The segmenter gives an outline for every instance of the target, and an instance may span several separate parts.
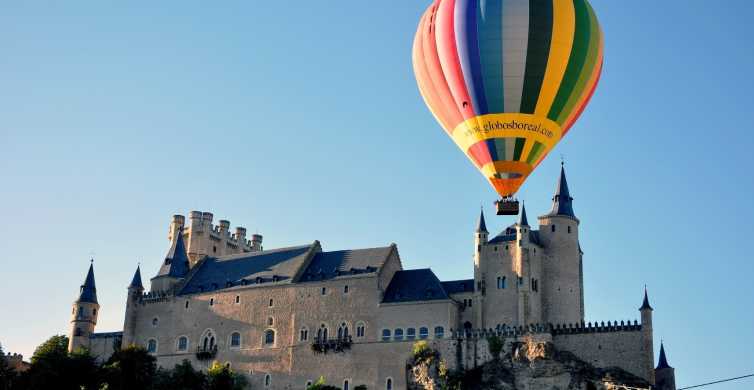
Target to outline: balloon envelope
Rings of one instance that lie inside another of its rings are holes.
[[[599,80],[603,58],[603,36],[595,14],[587,0],[435,0],[422,17],[415,38],[413,49],[413,66],[420,91],[429,109],[448,134],[481,172],[501,196],[513,195],[535,168],[568,131],[579,116],[591,97]]]

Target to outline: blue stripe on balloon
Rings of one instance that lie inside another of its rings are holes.
[[[472,101],[472,106],[476,115],[481,115],[489,112],[483,86],[481,65],[479,57],[479,49],[477,27],[478,0],[456,0],[455,7],[455,14],[454,23],[458,53],[465,83],[470,97]]]
[[[497,161],[501,160],[498,157],[497,150],[495,142],[495,139],[489,139],[487,140],[486,141],[486,145],[489,151],[492,161]]]
[[[488,113],[504,112],[504,102],[503,53],[502,30],[503,8],[501,0],[480,0],[478,11],[478,40],[479,44],[483,83],[488,109]]]

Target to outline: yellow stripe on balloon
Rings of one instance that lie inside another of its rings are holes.
[[[548,114],[558,91],[567,68],[574,39],[576,18],[573,1],[567,0],[553,0],[553,22],[552,35],[549,55],[541,90],[537,102],[534,114],[546,117]]]
[[[537,141],[545,145],[545,153],[553,148],[562,136],[562,128],[555,122],[545,117],[521,113],[499,113],[476,116],[461,123],[453,130],[451,136],[456,144],[465,152],[473,145],[480,141],[495,138],[527,138],[527,143]],[[522,160],[527,155],[522,154]]]

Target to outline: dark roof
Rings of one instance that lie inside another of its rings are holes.
[[[301,278],[302,282],[330,279],[340,276],[375,272],[381,268],[394,248],[392,245],[387,247],[370,248],[364,249],[335,251],[331,252],[320,252],[315,255]]]
[[[207,257],[202,262],[195,266],[196,270],[192,274],[182,289],[181,294],[188,294],[215,290],[242,285],[278,282],[290,283],[307,258],[307,253],[314,247],[319,247],[318,242],[313,244],[273,250],[246,253],[215,258]]]
[[[383,303],[388,303],[407,302],[437,300],[449,299],[439,280],[430,269],[418,269],[416,270],[403,270],[395,272],[384,294]]]
[[[643,303],[639,310],[644,310],[646,309],[653,310],[653,309],[649,303],[648,295],[646,287],[645,286],[645,291]]]
[[[139,289],[144,290],[141,277],[140,272],[140,268],[138,265],[137,268],[131,282],[129,286],[129,289]]]
[[[179,278],[185,277],[189,270],[189,260],[187,255],[183,237],[183,231],[181,228],[174,236],[173,242],[157,275],[157,277],[162,276],[167,276]]]
[[[474,279],[463,279],[465,280],[445,281],[441,282],[441,285],[447,294],[453,294],[470,292],[474,292]]]
[[[483,208],[481,211],[480,209],[480,215],[478,223],[478,228],[477,226],[476,232],[480,233],[483,232],[487,232],[486,224],[483,212]]]
[[[529,225],[526,213],[525,206],[522,201],[522,205],[521,212],[518,224],[521,226],[529,226]]]
[[[666,355],[664,348],[664,343],[661,342],[661,346],[659,360],[658,364],[656,368],[656,369],[660,369],[673,368],[668,364],[667,360]]]
[[[510,229],[506,229],[506,230],[502,232],[489,241],[487,242],[490,244],[496,244],[516,241],[517,236],[514,230],[511,234]]]
[[[561,164],[561,171],[555,194],[553,197],[553,203],[552,208],[548,216],[558,215],[574,217],[575,219],[575,215],[572,206],[572,201],[573,199],[570,194],[563,166]]]
[[[117,332],[110,332],[98,333],[94,333],[89,336],[91,338],[118,338],[122,337],[123,333],[124,332],[121,331]]]
[[[534,244],[542,246],[541,245],[539,231],[531,230],[529,232],[529,238],[530,242],[534,243]]]
[[[97,300],[95,280],[93,268],[93,263],[91,263],[84,283],[80,288],[80,294],[77,302],[98,303]]]

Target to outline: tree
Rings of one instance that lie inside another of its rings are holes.
[[[194,369],[188,360],[184,360],[179,364],[175,365],[174,369],[167,371],[163,370],[159,370],[156,376],[154,390],[170,390],[174,389],[191,390],[205,390],[207,385],[207,377],[203,372]]]
[[[8,362],[5,357],[5,353],[4,352],[1,343],[0,346],[0,390],[10,390],[16,375],[15,370],[11,368]]]
[[[244,376],[236,374],[228,367],[223,365],[216,361],[215,361],[209,369],[207,373],[207,378],[208,384],[207,389],[212,390],[241,390],[247,387],[248,382]]]
[[[67,336],[61,335],[54,335],[36,348],[32,357],[31,360],[32,365],[45,362],[43,361],[55,361],[67,357],[69,340]]]
[[[156,359],[146,351],[143,347],[132,345],[114,352],[103,368],[103,374],[108,390],[117,390],[148,389],[152,384],[154,380],[156,372]]]
[[[307,386],[307,390],[342,390],[339,388],[331,385],[327,385],[325,382],[325,378],[323,376],[319,376],[321,377],[313,384],[308,387]]]

